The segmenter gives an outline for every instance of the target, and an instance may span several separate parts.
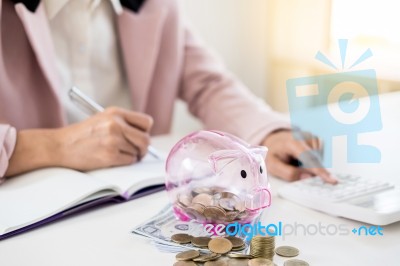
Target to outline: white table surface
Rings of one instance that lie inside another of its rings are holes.
[[[146,240],[129,234],[131,229],[156,214],[169,201],[164,191],[126,203],[102,207],[64,219],[29,232],[0,242],[0,266],[27,265],[50,266],[59,265],[116,265],[120,266],[145,265],[174,265],[174,254],[161,253]],[[277,245],[293,245],[300,249],[299,259],[303,259],[316,266],[361,265],[367,266],[386,265],[400,265],[400,222],[384,227],[384,236],[356,236],[352,234],[343,236],[325,236],[321,235],[309,236],[300,235],[287,237],[284,241],[281,236],[276,238]],[[389,129],[391,136],[383,138],[382,155],[382,165],[368,165],[348,166],[341,164],[335,169],[344,170],[371,177],[388,179],[399,184],[400,163],[396,163],[399,157],[394,152],[400,148],[399,141],[393,144],[400,131],[398,126],[396,134],[390,124],[399,122],[400,106],[400,94],[394,94],[381,99],[384,124]],[[280,221],[287,224],[291,223],[316,224],[320,222],[324,225],[333,224],[337,225],[344,224],[349,228],[358,227],[361,223],[341,218],[334,217],[299,206],[291,202],[277,197],[277,191],[285,182],[271,177],[271,182],[273,193],[273,204],[264,214],[262,218],[263,225]],[[156,138],[152,144],[161,149],[167,150],[177,138]],[[284,259],[275,256],[275,262],[278,266],[283,265]],[[372,138],[381,140],[380,135]]]

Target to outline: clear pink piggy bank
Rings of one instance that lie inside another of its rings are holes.
[[[175,214],[180,219],[185,221],[193,219],[201,223],[221,223],[226,224],[234,222],[249,223],[265,208],[271,204],[271,197],[265,162],[267,148],[260,146],[251,146],[238,138],[226,133],[214,131],[200,131],[191,134],[182,139],[173,147],[167,159],[166,168],[167,173],[166,182],[166,188],[173,204]]]

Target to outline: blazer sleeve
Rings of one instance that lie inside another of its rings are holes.
[[[4,124],[0,124],[0,184],[5,181],[4,180],[4,176],[7,170],[9,164],[9,160],[14,150],[14,149],[16,142],[16,129],[8,125]]]
[[[290,128],[290,123],[283,115],[273,111],[262,99],[258,98],[249,91],[243,84],[227,71],[219,58],[207,49],[195,35],[187,28],[185,31],[185,41],[183,73],[180,90],[180,97],[187,102],[190,112],[201,120],[204,124],[206,129],[210,129],[224,131],[235,135],[245,140],[254,145],[259,145],[266,136],[273,131],[284,128]]]

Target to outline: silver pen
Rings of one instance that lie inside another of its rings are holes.
[[[73,85],[69,91],[69,96],[72,102],[74,103],[79,107],[88,113],[93,114],[97,113],[102,112],[106,109],[100,105],[88,96],[85,94],[75,86],[74,87]],[[149,154],[150,154],[157,159],[161,159],[161,157],[156,149],[150,145],[149,147],[148,145],[148,150]]]

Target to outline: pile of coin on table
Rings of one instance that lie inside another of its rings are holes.
[[[236,194],[224,191],[220,188],[216,187],[211,188],[207,187],[199,187],[192,190],[190,194],[184,193],[178,194],[176,204],[185,213],[191,218],[199,222],[228,223],[246,218],[249,214],[246,210],[244,201],[239,198]]]
[[[273,261],[273,256],[276,254],[283,257],[294,257],[299,254],[299,250],[296,248],[288,246],[282,246],[275,249],[275,241],[273,236],[257,236],[253,237],[250,243],[250,255],[236,252],[235,251],[243,250],[247,246],[241,238],[229,236],[230,237],[219,237],[215,238],[205,237],[196,237],[186,234],[176,234],[171,237],[171,240],[180,244],[188,244],[190,243],[195,247],[208,249],[211,252],[203,253],[197,250],[190,250],[179,253],[176,256],[177,261],[173,266],[196,266],[200,265],[209,266],[277,266]],[[290,259],[284,262],[284,266],[310,266],[307,262],[295,259]]]

